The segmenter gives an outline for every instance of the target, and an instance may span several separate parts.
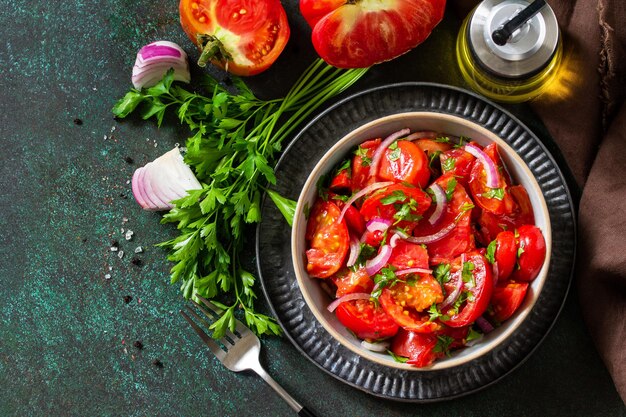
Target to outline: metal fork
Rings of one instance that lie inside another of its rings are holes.
[[[190,307],[186,306],[189,315],[181,310],[180,312],[221,363],[230,370],[236,372],[251,370],[257,374],[285,400],[292,409],[302,417],[316,417],[314,413],[301,405],[282,388],[264,369],[259,360],[260,346],[260,340],[251,330],[238,320],[236,320],[235,333],[227,331],[224,337],[217,341],[210,337],[190,316],[194,318],[208,328],[210,324]],[[220,309],[203,297],[196,295],[203,305],[191,300],[196,306],[208,319],[212,321],[219,317]]]

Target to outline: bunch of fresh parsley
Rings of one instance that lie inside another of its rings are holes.
[[[293,216],[294,204],[266,188],[276,182],[274,167],[284,140],[314,111],[325,102],[348,88],[364,75],[367,69],[342,70],[331,67],[318,58],[303,74],[284,98],[272,100],[259,100],[239,78],[233,78],[234,93],[206,74],[202,87],[204,95],[173,82],[173,71],[168,72],[162,81],[153,87],[139,91],[132,88],[112,109],[116,117],[123,118],[134,112],[139,112],[143,119],[155,118],[160,126],[167,112],[172,112],[190,129],[192,136],[187,140],[185,162],[192,168],[203,188],[190,192],[187,196],[174,202],[175,207],[163,216],[162,223],[175,223],[179,232],[176,237],[159,245],[169,251],[168,259],[174,263],[171,273],[171,283],[179,282],[184,296],[189,299],[197,294],[209,299],[223,310],[221,318],[212,325],[213,337],[220,338],[228,328],[234,331],[236,310],[257,334],[280,334],[281,329],[272,318],[255,311],[254,302],[257,296],[254,291],[256,276],[242,268],[241,258],[244,242],[243,236],[246,226],[261,221],[260,204],[262,193],[266,191],[287,219]]]

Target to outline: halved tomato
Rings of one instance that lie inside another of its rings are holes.
[[[343,325],[354,333],[358,338],[369,340],[374,340],[386,338],[393,336],[398,332],[399,327],[395,322],[382,308],[371,301],[360,299],[341,303],[336,310],[336,317]]]
[[[521,281],[531,281],[537,277],[543,265],[546,254],[546,245],[545,240],[541,231],[538,227],[531,225],[525,225],[517,228],[518,267],[514,269],[510,279]]]
[[[342,68],[363,68],[392,59],[407,52],[421,43],[428,37],[435,26],[442,20],[445,7],[445,0],[373,0],[336,1],[332,0],[300,0],[300,9],[303,15],[312,28],[312,40],[317,53],[330,65]]]
[[[424,333],[428,333],[433,332],[439,328],[439,324],[429,320],[430,316],[425,312],[431,305],[443,302],[443,294],[441,286],[431,275],[419,274],[417,281],[405,282],[401,281],[390,287],[384,288],[379,298],[380,303],[383,308],[393,319],[398,325],[407,330]]]
[[[460,296],[465,298],[459,307],[457,312],[445,311],[442,313],[450,315],[450,319],[443,322],[450,327],[461,327],[470,325],[485,312],[489,304],[493,291],[493,280],[491,266],[487,267],[487,262],[484,256],[476,250],[465,255],[465,263],[457,262],[452,267],[461,268],[453,272],[461,272],[464,283],[464,288]],[[463,277],[463,270],[469,276]]]
[[[470,176],[469,185],[469,189],[474,201],[484,210],[498,216],[503,215],[511,215],[516,209],[516,204],[508,190],[509,186],[506,182],[505,177],[499,172],[496,173],[498,181],[497,187],[491,188],[486,185],[487,178],[485,169],[480,161],[476,160],[473,165]]]
[[[528,287],[528,283],[510,281],[505,285],[498,285],[494,290],[491,301],[492,307],[489,315],[499,322],[503,322],[512,316],[524,300]]]
[[[432,201],[428,195],[421,189],[402,184],[394,184],[383,189],[375,191],[364,201],[360,211],[366,221],[378,217],[389,220],[398,228],[412,228],[418,222],[422,215],[429,207]]]
[[[335,274],[331,278],[337,288],[336,295],[337,298],[341,297],[346,294],[363,292],[365,293],[369,293],[373,290],[374,284],[373,280],[369,276],[364,268],[361,268],[356,271],[346,268],[342,268]]]
[[[401,270],[411,268],[428,268],[429,264],[428,261],[429,257],[426,249],[420,245],[404,241],[399,241],[393,249],[392,253],[388,261],[388,264],[394,266],[397,270]]]
[[[428,159],[424,151],[411,142],[402,139],[386,149],[381,159],[378,171],[378,177],[384,180],[400,182],[404,182],[424,188],[429,184],[430,172],[428,166]]]
[[[370,179],[370,164],[375,150],[382,141],[380,138],[364,142],[356,149],[352,162],[352,192],[356,192],[364,188],[368,183]]]
[[[455,179],[466,188],[469,181],[472,168],[475,160],[474,156],[462,149],[458,148],[454,148],[445,152],[440,155],[440,160],[443,174],[449,173],[455,176]]]
[[[203,67],[209,60],[217,66],[237,75],[255,75],[265,70],[274,63],[287,44],[290,34],[286,13],[279,0],[181,0],[179,6],[180,20],[183,29],[191,40],[202,52],[198,64]]]
[[[325,278],[329,277],[335,273],[340,269],[347,254],[349,243],[349,236],[347,226],[345,220],[339,222],[340,210],[335,204],[329,201],[324,201],[320,199],[314,205],[309,218],[305,238],[310,242],[308,246],[310,248],[306,251],[307,261],[307,271],[312,277]]]
[[[438,341],[438,337],[431,333],[419,333],[400,329],[391,344],[390,349],[394,354],[403,357],[408,358],[408,363],[417,367],[424,367],[433,363],[438,356],[434,351]]]
[[[497,267],[497,279],[499,281],[509,278],[516,264],[517,258],[517,244],[514,233],[510,231],[502,231],[496,237],[496,243],[495,260]]]

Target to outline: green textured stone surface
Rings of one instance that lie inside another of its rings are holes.
[[[0,16],[0,139],[4,153],[0,174],[0,299],[0,416],[50,415],[55,416],[293,416],[293,412],[257,376],[227,372],[204,348],[177,313],[184,304],[176,286],[170,285],[164,252],[152,245],[176,235],[173,227],[160,225],[158,214],[142,211],[132,199],[129,182],[133,170],[186,139],[186,131],[169,122],[160,129],[136,119],[116,123],[109,112],[112,105],[130,86],[130,73],[137,49],[148,42],[164,38],[182,44],[194,59],[197,55],[178,24],[177,1],[120,0],[55,2],[4,0]],[[341,383],[302,357],[286,339],[264,338],[262,361],[278,382],[320,416],[502,416],[626,416],[625,409],[583,325],[576,294],[571,293],[554,328],[532,356],[513,373],[479,393],[438,404],[416,405],[380,400]],[[458,21],[450,14],[426,43],[403,57],[375,68],[351,91],[395,81],[432,81],[461,85],[452,56]],[[314,56],[307,27],[297,12],[296,0],[284,1],[292,26],[292,41],[275,67],[248,82],[261,97],[277,96],[284,92]],[[524,106],[509,108],[541,132],[543,132]],[[122,259],[109,248],[114,240],[125,253]],[[130,241],[125,240],[121,228],[135,232]],[[136,255],[144,264],[139,268],[130,261]],[[137,255],[132,252],[139,245],[146,251]],[[153,365],[155,358],[163,362],[163,369]],[[141,340],[142,350],[132,345]]]

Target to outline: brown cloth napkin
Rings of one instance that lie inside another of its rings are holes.
[[[578,243],[575,279],[586,324],[597,348],[607,367],[622,398],[626,403],[626,107],[624,100],[626,93],[626,2],[622,0],[548,0],[549,4],[555,12],[563,35],[565,59],[564,94],[558,97],[544,95],[534,100],[531,105],[558,144],[577,182],[583,188],[578,217]],[[455,5],[464,17],[478,1],[458,0]]]

